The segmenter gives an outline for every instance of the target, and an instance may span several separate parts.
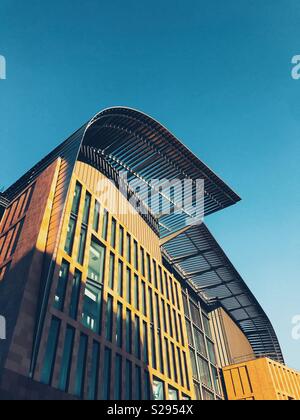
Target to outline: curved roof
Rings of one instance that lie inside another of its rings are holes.
[[[6,200],[11,201],[23,189],[28,185],[52,162],[59,156],[67,163],[66,177],[70,179],[77,159],[83,160],[87,159],[100,170],[113,177],[125,170],[128,175],[128,180],[133,187],[141,181],[151,189],[151,179],[188,179],[195,183],[197,179],[204,179],[204,212],[205,216],[239,202],[240,197],[173,135],[164,127],[152,118],[138,111],[128,108],[118,107],[107,109],[99,113],[80,129],[41,161],[3,194]],[[185,277],[192,281],[201,295],[205,294],[212,299],[218,299],[240,326],[247,336],[257,354],[267,354],[279,361],[283,361],[279,344],[270,321],[251,292],[209,232],[203,224],[194,226],[187,231],[167,242],[164,247],[171,262],[178,267]],[[189,211],[180,204],[181,196],[167,197],[159,192],[157,200],[165,201],[180,212],[158,215],[158,224],[156,227],[150,206],[147,221],[162,237],[166,237],[186,227],[186,219],[190,216]],[[138,194],[145,207],[149,207],[148,195]]]

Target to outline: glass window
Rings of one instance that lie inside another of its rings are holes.
[[[190,346],[194,347],[194,345],[192,333],[191,323],[190,322],[186,320],[187,332],[188,337],[188,341],[189,345],[192,345]]]
[[[158,379],[154,378],[153,381],[153,392],[154,400],[165,400],[164,385],[164,383]]]
[[[157,270],[157,266],[155,261],[153,261],[153,266],[154,282],[155,288],[158,289],[158,281]]]
[[[178,396],[178,391],[175,389],[171,387],[169,387],[168,392],[168,400],[175,400],[175,401],[179,399]]]
[[[83,217],[83,223],[87,225],[89,221],[89,217],[91,201],[91,194],[87,192],[85,198],[84,208]]]
[[[99,386],[98,379],[99,372],[100,358],[100,344],[94,340],[93,344],[92,353],[91,368],[89,380],[88,395],[88,399],[91,400],[97,400],[98,390],[98,384]]]
[[[92,238],[89,255],[88,278],[96,283],[103,284],[104,277],[105,257],[105,247],[93,237]]]
[[[169,301],[170,296],[169,295],[169,290],[168,277],[166,273],[164,273],[164,279],[165,287],[166,297]]]
[[[111,228],[111,244],[112,248],[115,248],[116,244],[116,231],[117,223],[115,219],[113,218],[112,217]]]
[[[103,217],[102,234],[102,238],[105,240],[107,240],[108,228],[108,213],[106,209],[104,209]]]
[[[202,390],[203,394],[203,398],[205,401],[210,400],[214,400],[214,395],[210,392],[204,388]]]
[[[151,324],[152,323],[154,322],[153,305],[153,300],[152,289],[150,286],[148,289],[149,305],[149,310],[150,314],[149,315]]]
[[[166,313],[165,302],[162,298],[161,300],[162,306],[162,312],[163,318],[162,316],[163,322],[163,327],[165,332],[168,332],[167,327]]]
[[[187,362],[187,355],[184,351],[183,353],[184,367],[185,381],[187,389],[190,389],[190,385],[189,378]]]
[[[130,305],[131,303],[131,270],[128,268],[127,267],[126,274],[126,293],[127,301]]]
[[[118,401],[122,399],[122,359],[121,355],[117,354],[116,356],[115,369],[115,388],[114,386],[115,392],[115,400],[117,400]]]
[[[137,271],[138,269],[138,264],[139,260],[138,255],[138,244],[136,240],[134,240],[134,267]]]
[[[142,391],[141,374],[141,369],[139,366],[135,366],[135,400],[140,401],[142,398]]]
[[[196,356],[194,351],[190,349],[191,365],[192,363],[193,376],[194,378],[199,379],[198,372],[197,364],[196,360]]]
[[[150,375],[148,371],[145,371],[144,374],[145,385],[144,390],[144,400],[148,401],[151,400],[152,400],[151,390]]]
[[[162,337],[161,332],[158,332],[157,337],[158,335],[158,345],[159,359],[160,369],[161,373],[164,373],[164,365],[163,352],[163,348]]]
[[[126,311],[126,349],[127,353],[131,354],[132,352],[132,327],[131,312],[128,308]]]
[[[184,293],[182,296],[183,298],[183,302],[185,315],[189,318],[190,318],[190,316],[187,297]]]
[[[84,391],[85,378],[86,362],[87,350],[88,338],[86,335],[82,334],[81,333],[80,338],[79,350],[78,352],[77,367],[75,381],[75,395],[79,397],[83,397]]]
[[[212,334],[211,336],[211,330],[209,320],[203,313],[203,318],[204,328],[206,335],[211,338]]]
[[[199,384],[195,382],[194,385],[196,397],[196,400],[202,400],[201,389]]]
[[[178,381],[178,376],[177,365],[176,358],[175,347],[173,343],[171,343],[172,355],[173,366],[174,374],[174,379],[177,384]]]
[[[124,254],[124,228],[121,226],[120,225],[119,232],[119,252],[122,257]]]
[[[175,332],[176,340],[179,341],[179,334],[178,329],[177,318],[177,314],[174,308],[173,310],[173,316],[175,328]]]
[[[119,262],[118,269],[118,293],[122,298],[123,294],[123,264],[120,260]]]
[[[151,324],[150,331],[151,345],[152,361],[152,365],[153,369],[157,369],[157,365],[156,350],[156,346],[155,333],[154,328]]]
[[[67,326],[65,339],[64,348],[62,359],[60,370],[60,376],[58,388],[62,391],[67,392],[69,387],[69,382],[71,366],[73,349],[74,340],[75,332],[74,328]]]
[[[215,391],[218,394],[220,394],[220,391],[219,378],[217,369],[215,367],[211,367],[212,371],[213,380]]]
[[[143,359],[146,365],[147,364],[149,363],[148,352],[148,331],[147,324],[144,320],[143,325]]]
[[[94,212],[93,225],[93,229],[97,232],[99,231],[100,217],[100,212],[101,208],[100,204],[96,199],[95,203]]]
[[[159,288],[160,292],[164,295],[164,290],[162,278],[162,269],[159,265]]]
[[[208,362],[202,358],[198,357],[199,366],[200,372],[200,376],[202,383],[212,389],[212,382],[210,374]]]
[[[112,253],[110,253],[110,259],[109,276],[109,286],[113,291],[114,287],[114,283],[115,265],[115,255]]]
[[[195,304],[191,302],[191,309],[192,319],[195,324],[200,328],[202,328],[202,325],[200,315],[199,307],[195,305]]]
[[[139,279],[137,275],[135,275],[134,278],[134,305],[137,310],[139,310]]]
[[[171,313],[171,309],[169,303],[167,306],[167,313],[169,328],[170,334],[172,338],[173,336],[173,326]]]
[[[111,376],[111,358],[112,360],[111,350],[107,348],[105,348],[104,360],[103,385],[103,400],[110,400],[110,394]]]
[[[214,363],[212,364],[216,365],[216,358],[215,354],[214,345],[210,340],[207,340],[209,356],[211,363]]]
[[[144,278],[145,276],[145,252],[143,248],[141,248],[140,259],[141,257],[141,271]]]
[[[72,217],[70,217],[69,223],[67,231],[66,243],[65,244],[65,251],[67,254],[71,256],[73,248],[74,239],[76,226],[76,219],[75,219]]]
[[[175,290],[174,292],[175,285],[173,279],[170,277],[169,279],[171,291],[171,296],[173,305],[176,306],[175,295]]]
[[[164,339],[165,351],[165,358],[167,366],[167,373],[169,378],[171,378],[171,371],[170,360],[169,347],[169,343],[167,339],[167,338]]]
[[[197,351],[206,357],[207,357],[207,355],[205,343],[204,336],[202,332],[201,332],[196,328],[194,328],[195,339],[196,343],[196,347]]]
[[[131,237],[128,233],[127,235],[127,260],[130,264],[131,262]]]
[[[176,297],[176,304],[178,309],[180,309],[179,291],[180,290],[178,290],[180,286],[179,285],[179,284],[175,282],[174,284]]]
[[[72,210],[71,210],[73,214],[78,215],[79,208],[81,195],[82,187],[77,181],[75,188],[73,201],[72,206]]]
[[[83,265],[84,259],[85,250],[86,242],[87,231],[85,227],[82,227],[80,233],[79,244],[78,249],[78,253],[77,262],[82,265]]]
[[[140,359],[141,355],[141,350],[140,333],[140,320],[138,316],[135,316],[135,353],[136,358]]]
[[[68,280],[69,272],[69,264],[65,261],[63,261],[62,264],[61,268],[59,272],[59,277],[55,296],[54,303],[54,307],[59,310],[62,311],[64,307],[66,292]]]
[[[179,347],[177,347],[178,364],[179,368],[180,378],[180,383],[183,387],[184,385],[184,380],[183,367],[181,357],[181,352]]]
[[[101,324],[102,297],[102,290],[88,283],[87,282],[85,289],[83,303],[82,324],[94,332],[99,333]]]
[[[151,264],[151,260],[149,255],[147,253],[147,272],[148,280],[151,284],[152,280]]]
[[[159,298],[158,294],[155,294],[156,308],[156,312],[155,310],[156,318],[157,326],[160,330],[161,328],[161,324],[160,311]]]
[[[80,296],[81,287],[82,275],[78,270],[75,270],[75,273],[73,278],[72,285],[71,299],[69,313],[70,317],[74,319],[75,320],[77,320],[78,308]]]
[[[132,363],[128,360],[126,360],[126,368],[125,387],[125,400],[129,401],[132,400]]]
[[[118,303],[117,306],[117,310],[116,329],[116,340],[117,346],[122,347],[123,337],[123,319],[122,315],[123,307],[121,303]]]
[[[108,295],[107,305],[106,312],[106,338],[108,341],[112,341],[112,329],[113,311],[113,297],[110,295]]]
[[[51,384],[56,355],[59,335],[60,329],[60,320],[54,317],[53,316],[51,323],[46,349],[41,378],[41,382],[47,385]]]
[[[146,298],[146,286],[144,282],[142,282],[142,310],[144,315],[147,316]]]

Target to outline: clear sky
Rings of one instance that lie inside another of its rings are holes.
[[[206,219],[207,224],[268,313],[278,334],[288,364],[300,370],[300,342],[292,339],[292,317],[300,312],[299,204],[300,110],[300,82],[291,78],[291,58],[300,52],[300,0],[109,0],[51,0],[0,0],[0,53],[7,59],[7,81],[0,80],[0,131],[1,163],[0,184],[7,187],[35,163],[97,112],[108,106],[123,105],[139,109],[153,116],[165,125],[242,196],[243,202]]]

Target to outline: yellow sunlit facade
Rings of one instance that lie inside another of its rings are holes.
[[[300,373],[272,360],[268,358],[262,358],[254,360],[230,366],[223,368],[223,372],[227,395],[229,400],[300,400]]]

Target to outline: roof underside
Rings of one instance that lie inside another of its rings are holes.
[[[206,226],[203,224],[191,228],[178,236],[165,243],[164,248],[168,258],[183,276],[192,283],[197,291],[209,301],[219,304],[227,311],[244,333],[251,344],[256,355],[266,355],[280,362],[283,362],[283,358],[276,334],[268,318],[252,293],[231,263]]]
[[[46,167],[59,157],[68,162],[70,178],[77,159],[84,159],[103,170],[105,165],[98,163],[102,158],[113,170],[113,177],[121,171],[127,171],[130,190],[134,189],[135,184],[141,181],[150,187],[151,179],[187,179],[196,180],[201,179],[205,180],[204,211],[205,216],[234,204],[241,199],[226,184],[165,128],[151,118],[137,111],[125,108],[111,108],[100,113],[47,156],[5,192],[2,201],[7,205],[27,186],[33,182]],[[209,299],[218,299],[245,333],[257,354],[268,354],[278,361],[283,361],[277,338],[269,320],[251,292],[209,232],[203,223],[190,228],[186,233],[182,234],[170,241],[164,246],[169,258],[183,274],[184,278],[189,279],[196,287],[201,295],[205,294]],[[149,209],[149,214],[145,218],[153,229],[158,230],[161,237],[165,237],[186,227],[186,221],[189,216],[189,209],[181,207],[181,214],[172,211],[166,215],[156,215],[159,220],[155,221],[152,214],[154,208],[149,207],[148,195],[138,195],[145,208]],[[159,194],[157,200],[166,201],[178,210],[177,197],[167,197]],[[108,167],[105,173],[111,173]]]

